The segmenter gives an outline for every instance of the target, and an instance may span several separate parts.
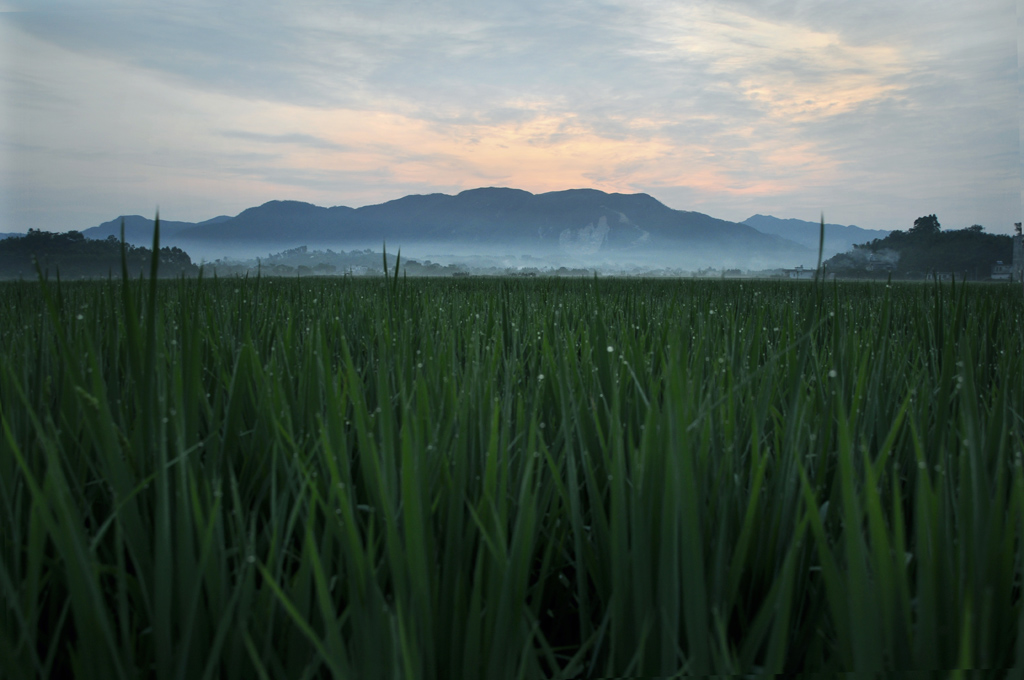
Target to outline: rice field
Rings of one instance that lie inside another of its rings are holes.
[[[868,671],[935,671],[939,678],[977,669],[1001,677],[1024,658],[1021,585],[1024,566],[1024,300],[1012,285],[520,279],[407,280],[378,278],[120,280],[0,283],[0,676],[107,678],[453,678],[630,677]]]

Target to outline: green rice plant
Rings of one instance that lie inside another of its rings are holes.
[[[0,569],[0,674],[9,677],[567,677],[928,671],[1005,673],[1024,653],[1021,582],[1024,511],[1024,347],[1021,303],[1013,286],[759,281],[400,279],[396,272],[381,278],[129,279],[69,283],[56,280],[0,284]]]

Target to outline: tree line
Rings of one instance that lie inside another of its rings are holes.
[[[13,236],[0,241],[0,276],[7,278],[36,278],[38,267],[44,275],[59,276],[64,279],[103,277],[120,274],[121,268],[122,242],[114,236],[101,240],[87,239],[81,232],[73,231],[59,233],[47,232],[33,229],[23,236]],[[159,249],[159,276],[166,277],[198,274],[198,269],[186,252],[176,247],[164,247]],[[152,259],[152,249],[124,244],[129,276],[147,275]]]
[[[1000,262],[1010,264],[1012,257],[1012,240],[1010,236],[985,233],[981,225],[976,224],[964,229],[943,231],[935,214],[918,217],[908,231],[894,231],[887,236],[855,247],[851,251],[834,256],[825,262],[826,271],[847,277],[869,277],[891,273],[895,278],[920,279],[939,274],[953,274],[972,279],[987,279],[991,277],[993,266]]]

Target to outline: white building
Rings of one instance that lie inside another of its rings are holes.
[[[1012,266],[1013,270],[1013,281],[1024,281],[1024,236],[1022,236],[1022,223],[1015,223],[1015,227],[1016,233],[1014,237],[1013,256]]]
[[[800,265],[792,269],[784,269],[783,274],[786,278],[793,279],[813,279],[816,271],[815,269],[809,269]]]
[[[1005,264],[1001,261],[997,261],[992,267],[991,276],[991,280],[1010,280],[1013,273],[1013,265],[1009,265]]]

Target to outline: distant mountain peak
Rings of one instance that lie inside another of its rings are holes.
[[[464,190],[455,195],[458,196],[467,196],[491,193],[492,194],[499,194],[533,196],[531,192],[525,190],[507,187],[482,187]]]
[[[261,208],[273,206],[274,207],[282,206],[291,207],[303,206],[316,207],[321,207],[314,204],[302,201],[286,199],[281,200],[275,199],[266,202],[257,207]]]
[[[778,236],[795,242],[816,251],[819,245],[821,225],[820,220],[816,222],[791,218],[780,218],[769,215],[756,214],[742,222],[763,233]],[[854,225],[842,225],[825,223],[825,233],[824,254],[826,258],[850,250],[853,246],[869,242],[877,238],[883,238],[889,234],[889,230],[877,230],[860,228]]]

